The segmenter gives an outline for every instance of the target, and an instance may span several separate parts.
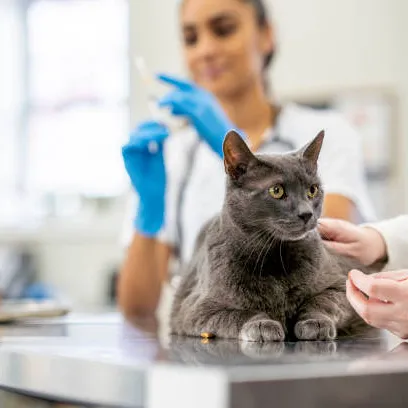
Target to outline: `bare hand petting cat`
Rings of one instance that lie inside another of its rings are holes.
[[[349,273],[349,277],[346,283],[347,297],[350,303],[359,315],[369,324],[378,328],[386,329],[403,339],[408,339],[408,270],[388,271],[367,275],[358,270],[354,270]],[[321,219],[319,223],[319,230],[327,246],[345,255],[356,258],[365,265],[370,265],[386,257],[388,253],[384,239],[380,233],[373,228],[358,226],[341,220]]]
[[[204,140],[219,157],[223,156],[222,146],[225,134],[234,127],[213,95],[191,82],[163,74],[158,76],[160,80],[176,88],[165,96],[159,103],[160,107],[169,107],[173,115],[186,117],[195,128],[200,137]]]
[[[386,257],[387,253],[385,241],[380,233],[373,228],[359,226],[346,221],[334,219],[324,218],[319,220],[319,231],[327,246],[344,255],[350,256],[357,259],[364,265],[371,265],[380,260]]]

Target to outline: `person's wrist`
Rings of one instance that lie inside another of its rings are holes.
[[[384,238],[380,232],[370,226],[363,226],[366,230],[368,246],[372,255],[373,260],[372,264],[379,262],[386,262],[388,257],[387,248]]]
[[[164,206],[158,206],[157,199],[154,203],[144,202],[140,202],[139,206],[137,210],[133,225],[136,231],[141,234],[151,238],[156,237],[159,233],[163,226],[164,220]]]

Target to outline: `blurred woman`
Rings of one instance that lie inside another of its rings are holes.
[[[126,258],[119,277],[118,294],[120,307],[128,315],[150,315],[156,311],[163,282],[168,280],[169,261],[174,254],[184,263],[191,258],[195,240],[203,224],[220,210],[223,202],[225,177],[222,156],[223,137],[230,128],[237,128],[244,134],[251,149],[257,153],[290,151],[298,148],[310,141],[322,128],[327,132],[319,164],[320,173],[326,193],[323,215],[348,220],[371,219],[373,215],[365,186],[362,153],[358,136],[350,126],[333,112],[318,111],[292,104],[279,106],[268,93],[267,70],[273,60],[276,46],[272,26],[268,20],[265,6],[262,0],[183,0],[180,5],[180,27],[183,40],[185,61],[192,81],[181,80],[162,73],[158,78],[173,89],[161,100],[160,105],[169,108],[173,115],[187,118],[189,126],[174,136],[163,123],[151,121],[140,123],[131,135],[129,143],[123,148],[125,166],[139,200],[133,211],[134,222],[129,221],[130,241]]]

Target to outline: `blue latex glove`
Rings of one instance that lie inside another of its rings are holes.
[[[131,133],[130,140],[122,149],[122,154],[126,170],[130,178],[132,185],[139,197],[139,204],[137,213],[134,223],[136,230],[142,234],[151,237],[156,235],[163,225],[165,212],[165,200],[166,176],[163,152],[163,143],[169,134],[167,128],[163,125],[154,121],[148,121],[141,124]]]
[[[168,84],[173,85],[176,89],[165,96],[159,103],[159,107],[169,107],[172,114],[186,117],[195,128],[202,139],[222,158],[223,156],[222,144],[226,133],[234,127],[213,95],[205,90],[199,87],[191,82],[179,79],[172,76],[161,74],[157,78]]]

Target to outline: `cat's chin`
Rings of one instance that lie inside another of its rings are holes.
[[[300,241],[303,240],[313,234],[316,230],[316,228],[314,228],[312,229],[307,231],[302,233],[302,234],[295,236],[285,236],[283,240],[285,241],[294,242]]]
[[[300,241],[306,238],[309,233],[305,233],[300,236],[296,237],[287,237],[283,240],[290,242],[295,242]]]

